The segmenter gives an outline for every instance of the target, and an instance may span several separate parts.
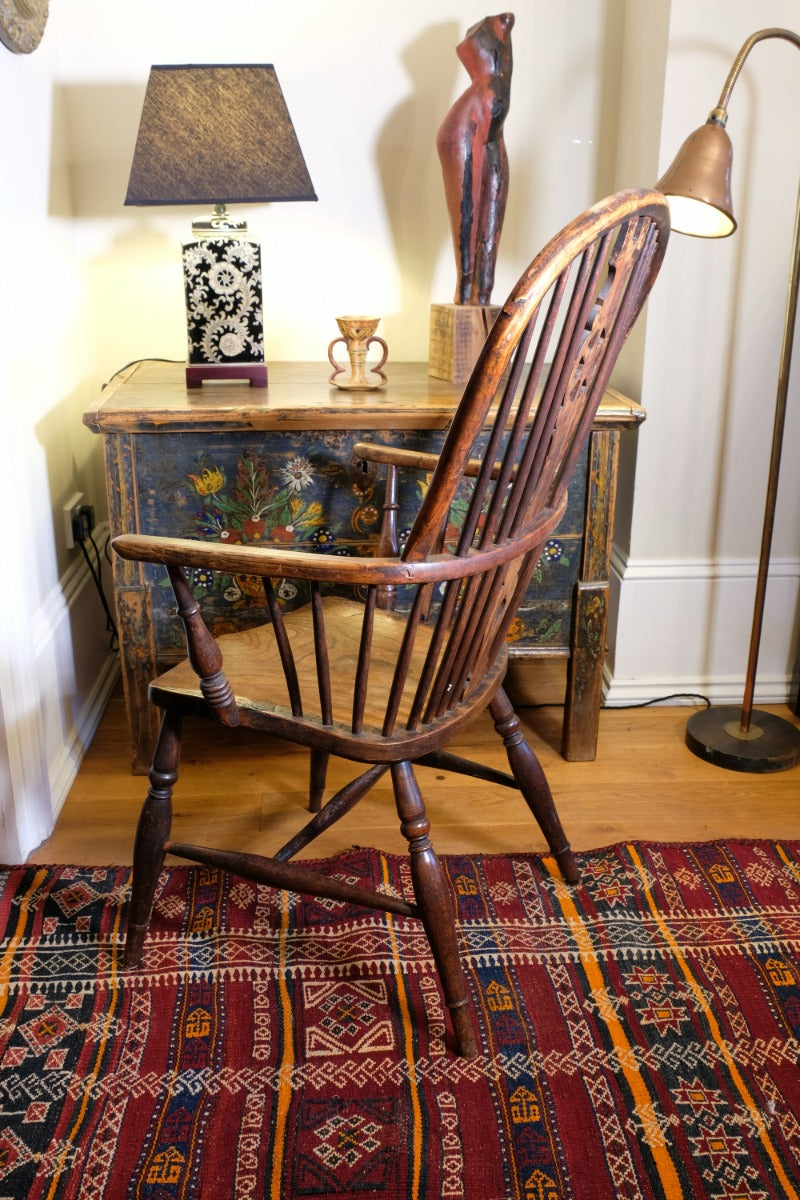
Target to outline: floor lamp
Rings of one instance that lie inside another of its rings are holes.
[[[696,755],[712,763],[735,770],[762,773],[786,770],[800,761],[800,731],[789,721],[753,708],[753,696],[762,625],[778,483],[800,274],[800,192],[798,197],[778,381],[772,445],[751,638],[742,706],[713,706],[692,716],[686,726],[686,744]],[[735,231],[730,188],[732,145],[725,129],[729,97],[749,52],[757,42],[770,38],[786,39],[800,49],[800,35],[782,28],[766,28],[751,35],[744,43],[731,68],[719,100],[705,124],[689,136],[657,186],[669,199],[673,230],[703,237],[724,237]]]

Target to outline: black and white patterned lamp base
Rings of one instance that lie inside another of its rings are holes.
[[[225,379],[245,379],[253,386],[267,386],[267,368],[264,360],[261,259],[259,243],[242,238],[219,237],[188,242],[182,247],[188,336],[187,386],[200,387],[204,380]]]

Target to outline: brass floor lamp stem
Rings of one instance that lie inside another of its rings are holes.
[[[762,627],[779,477],[794,333],[798,302],[798,283],[800,279],[800,192],[799,188],[795,217],[792,256],[778,378],[777,394],[767,492],[756,588],[753,620],[740,725],[742,734],[750,729],[756,673]]]

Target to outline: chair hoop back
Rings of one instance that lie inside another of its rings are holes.
[[[438,620],[442,633],[433,643],[441,652],[423,709],[426,721],[442,714],[470,693],[496,658],[546,542],[564,508],[568,483],[584,446],[616,359],[658,273],[670,231],[665,198],[654,192],[629,191],[600,202],[566,227],[534,260],[499,313],[470,378],[404,550],[405,561],[414,562],[429,556],[440,545],[441,531],[470,459],[482,460],[476,479],[468,485],[469,498],[455,553],[465,559],[486,555],[487,569],[465,581],[446,584]],[[541,531],[531,544],[531,531]]]
[[[511,538],[526,528],[540,508],[555,507],[589,431],[620,350],[649,293],[665,254],[669,233],[669,208],[661,193],[631,189],[601,201],[570,223],[543,248],[522,276],[497,317],[471,375],[404,550],[407,561],[425,558],[436,543],[443,508],[449,507],[471,456],[483,459],[485,469],[474,488],[468,521],[464,525],[459,553]],[[477,450],[477,443],[495,405],[496,413],[485,449]]]

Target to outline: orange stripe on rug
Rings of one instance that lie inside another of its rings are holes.
[[[36,872],[28,890],[20,899],[18,919],[14,933],[8,941],[8,946],[0,964],[0,1016],[4,1011],[10,995],[9,986],[12,965],[23,941],[23,936],[27,920],[31,897],[35,896],[48,873],[46,869],[42,869]]]
[[[780,842],[775,842],[775,848],[776,852],[796,881],[800,881],[800,871],[797,866],[788,856],[784,848]]]
[[[385,918],[396,969],[397,995],[402,1019],[411,1103],[413,1118],[412,1138],[413,1154],[413,1170],[409,1200],[417,1200],[420,1194],[422,1157],[422,1117],[414,1052],[412,1019],[402,972],[402,965],[395,933],[393,915],[387,912]],[[390,882],[390,876],[386,857],[381,853],[380,859],[384,885],[388,889]]]
[[[281,1187],[285,1153],[287,1118],[292,1094],[292,1071],[295,1064],[292,1008],[285,975],[287,955],[289,920],[289,895],[285,892],[279,892],[281,918],[279,948],[279,959],[277,985],[280,1002],[283,1033],[283,1054],[278,1073],[280,1081],[278,1086],[271,1187],[271,1200],[280,1200],[282,1194]]]
[[[665,940],[670,946],[686,981],[693,992],[699,1008],[704,1015],[713,1038],[725,1061],[735,1085],[741,1096],[784,1191],[785,1200],[798,1200],[797,1193],[785,1174],[779,1157],[768,1135],[767,1128],[758,1106],[738,1069],[736,1062],[729,1050],[714,1014],[708,1004],[703,990],[695,979],[688,962],[682,953],[679,944],[673,936],[657,905],[650,889],[647,873],[635,846],[628,844],[626,849],[640,877],[643,892],[651,912]]]
[[[651,1102],[649,1090],[640,1073],[631,1066],[635,1059],[634,1050],[621,1022],[610,1006],[602,1015],[617,1053],[620,1070],[630,1090],[637,1108],[644,1110]],[[606,985],[602,972],[590,949],[591,936],[566,884],[557,889],[557,897],[563,913],[577,941],[581,964],[590,987],[597,992],[606,991]],[[649,1138],[646,1130],[641,1134],[651,1154],[667,1197],[681,1198],[684,1193],[673,1162],[665,1146]],[[561,883],[561,874],[553,859],[549,858],[543,859],[547,870],[555,880]]]

